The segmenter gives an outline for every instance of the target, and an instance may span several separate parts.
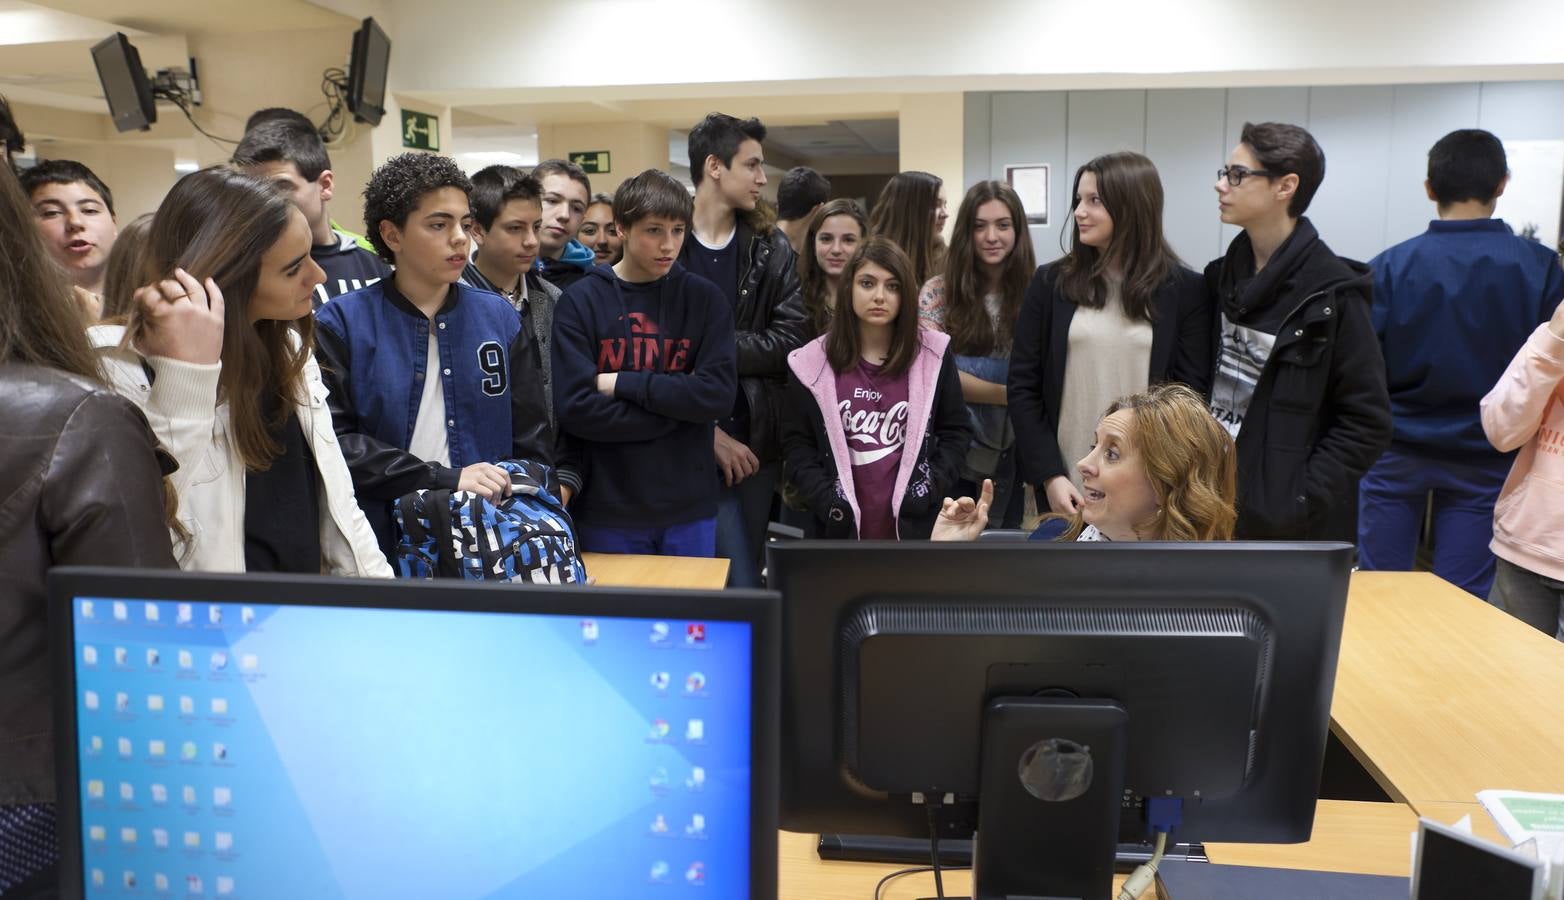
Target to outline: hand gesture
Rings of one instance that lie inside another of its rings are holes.
[[[137,349],[145,356],[165,357],[193,364],[214,364],[220,362],[223,343],[225,306],[221,291],[210,277],[202,284],[182,269],[176,269],[173,278],[156,282],[138,289],[133,293],[133,304],[141,310],[140,330],[136,338]]]
[[[1078,512],[1084,504],[1084,499],[1067,476],[1060,475],[1050,479],[1045,486],[1046,498],[1051,512],[1062,515],[1072,515]]]
[[[979,498],[975,501],[970,496],[957,499],[945,498],[931,534],[932,541],[976,541],[987,525],[995,488],[991,479],[984,479]]]

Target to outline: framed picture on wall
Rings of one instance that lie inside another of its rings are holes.
[[[1050,164],[1009,165],[1005,167],[1006,181],[1017,193],[1026,211],[1028,224],[1036,226],[1049,226],[1049,198]]]

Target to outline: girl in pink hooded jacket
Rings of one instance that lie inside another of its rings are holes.
[[[1483,426],[1490,442],[1500,451],[1520,450],[1496,504],[1492,550],[1497,558],[1496,578],[1488,600],[1540,630],[1564,639],[1564,307],[1557,307],[1549,322],[1538,327],[1481,404]]]

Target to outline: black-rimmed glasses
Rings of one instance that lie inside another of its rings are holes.
[[[1236,187],[1240,185],[1244,178],[1251,176],[1269,176],[1273,173],[1266,170],[1249,169],[1243,166],[1227,166],[1220,168],[1217,172],[1219,179],[1225,179],[1229,185]]]

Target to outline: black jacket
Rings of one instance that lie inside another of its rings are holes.
[[[781,459],[780,432],[788,353],[806,343],[806,315],[795,263],[796,256],[783,231],[767,224],[759,228],[742,214],[738,218],[735,237],[740,251],[738,296],[733,299],[739,385],[749,409],[750,434],[732,436],[746,443],[763,463]],[[682,263],[692,251],[693,240],[687,239],[679,255]]]
[[[1372,274],[1365,265],[1336,257],[1307,220],[1301,218],[1294,233],[1254,280],[1254,289],[1246,290],[1242,280],[1254,269],[1253,252],[1246,232],[1232,242],[1225,257],[1207,265],[1205,275],[1214,303],[1236,321],[1281,317],[1272,351],[1262,370],[1238,435],[1238,517],[1235,536],[1244,539],[1352,539],[1356,483],[1390,443],[1392,423],[1383,357],[1371,320]],[[1210,333],[1214,368],[1220,362],[1221,316]]]
[[[1071,461],[1063,460],[1057,437],[1070,327],[1077,306],[1057,289],[1058,262],[1039,268],[1026,291],[1016,327],[1007,386],[1009,410],[1015,430],[1021,477],[1040,491],[1051,478],[1069,474]],[[1181,268],[1156,297],[1149,371],[1149,383],[1184,382],[1205,396],[1209,392],[1213,362],[1210,336],[1215,315],[1203,278],[1191,270]]]
[[[164,510],[163,474],[155,435],[136,406],[102,386],[49,369],[23,364],[0,364],[0,532],[0,682],[0,806],[54,801],[51,663],[48,652],[45,575],[54,564],[166,568],[175,567]]]

